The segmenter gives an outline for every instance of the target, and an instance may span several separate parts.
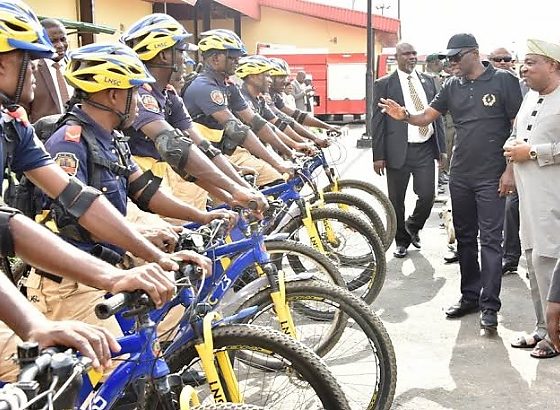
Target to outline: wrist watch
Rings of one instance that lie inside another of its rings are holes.
[[[537,152],[535,148],[536,147],[531,146],[529,153],[530,159],[532,160],[536,160],[537,158]]]
[[[409,120],[411,115],[410,115],[409,111],[405,108],[404,107],[405,118],[401,121],[407,121]]]

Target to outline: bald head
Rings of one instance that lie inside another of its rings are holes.
[[[298,71],[296,75],[296,79],[299,83],[303,83],[306,77],[306,72],[304,71]]]
[[[499,47],[492,51],[488,56],[491,63],[495,68],[499,68],[511,71],[512,73],[514,70],[513,65],[514,61],[511,53],[507,49],[503,47]]]

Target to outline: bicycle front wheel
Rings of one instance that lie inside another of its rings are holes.
[[[344,393],[320,358],[307,347],[283,334],[274,330],[250,325],[224,325],[212,330],[214,352],[223,351],[228,353],[238,382],[239,388],[245,403],[264,407],[268,409],[318,409],[337,410],[350,409]],[[199,358],[192,340],[171,354],[166,359],[171,371],[181,374],[187,370],[200,370]],[[203,404],[211,403],[214,397],[207,386],[201,386],[198,397],[203,397]]]

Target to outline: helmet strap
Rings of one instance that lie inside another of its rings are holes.
[[[114,113],[119,119],[119,123],[114,128],[118,130],[123,130],[126,122],[130,117],[130,112],[132,100],[133,90],[132,88],[127,89],[127,90],[127,97],[126,101],[125,112],[123,113],[107,106],[103,104],[93,101],[89,99],[84,99],[84,103],[88,104],[103,111],[110,112]]]
[[[13,98],[11,98],[4,93],[0,93],[0,97],[3,101],[5,106],[9,109],[13,108],[19,104],[23,90],[26,74],[27,69],[30,61],[30,57],[28,52],[24,52],[18,75],[18,77],[15,94]]]

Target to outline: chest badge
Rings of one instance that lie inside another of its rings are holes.
[[[218,90],[213,90],[210,94],[211,101],[218,105],[224,105],[225,101],[225,98],[222,92]]]
[[[485,106],[489,107],[493,106],[496,102],[496,96],[493,94],[486,94],[482,97],[482,101]]]
[[[70,176],[75,176],[77,172],[79,164],[79,161],[75,154],[70,152],[60,152],[55,155],[54,161]]]
[[[159,105],[157,101],[153,96],[148,94],[145,94],[141,96],[141,102],[143,107],[150,112],[159,113],[160,111]]]

